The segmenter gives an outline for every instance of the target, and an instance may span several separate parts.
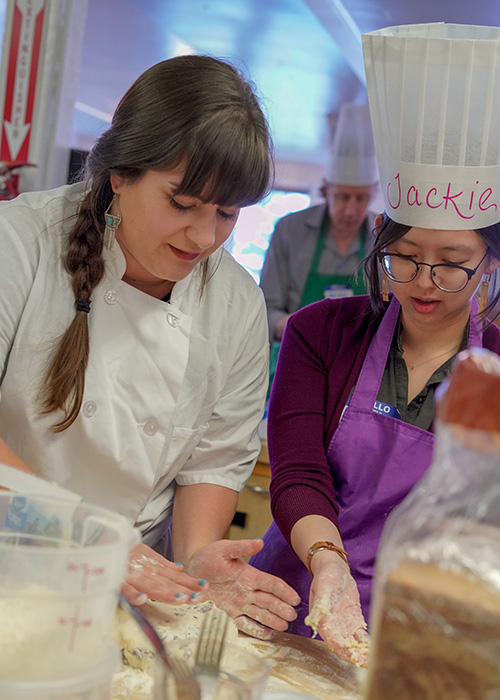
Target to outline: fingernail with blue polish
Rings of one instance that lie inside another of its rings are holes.
[[[179,562],[174,562],[175,565],[181,567],[183,566],[183,564]]]
[[[199,592],[194,592],[193,594],[192,592],[191,599],[195,599],[201,595]]]
[[[183,592],[180,592],[176,593],[176,598],[180,598],[186,595],[187,594],[181,593]]]
[[[198,585],[202,586],[203,585],[207,582],[206,580],[202,579],[198,581]]]

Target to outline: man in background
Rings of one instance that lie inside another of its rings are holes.
[[[370,203],[378,191],[379,178],[368,105],[344,104],[341,108],[321,191],[325,198],[325,203],[285,216],[276,225],[264,263],[260,283],[267,305],[270,342],[280,341],[289,315],[298,309],[322,298],[366,293],[361,272],[357,274],[359,264],[371,247],[371,234],[377,212],[368,211]]]

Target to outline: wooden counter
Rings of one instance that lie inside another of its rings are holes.
[[[298,692],[320,700],[360,700],[363,675],[364,671],[340,660],[323,642],[286,633],[277,633],[274,641],[266,642],[248,637],[240,632],[238,641],[244,646],[250,648],[267,662],[271,668],[271,674],[266,686],[266,691]]]

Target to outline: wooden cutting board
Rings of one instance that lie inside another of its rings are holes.
[[[244,646],[250,648],[269,663],[271,667],[271,675],[266,686],[266,690],[299,692],[321,700],[360,700],[363,670],[341,661],[323,642],[286,633],[277,633],[274,641],[266,642],[249,637],[240,633],[239,642]]]

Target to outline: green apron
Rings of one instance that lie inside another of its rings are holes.
[[[301,308],[326,297],[336,297],[366,294],[367,292],[362,275],[358,277],[355,273],[349,275],[329,274],[321,274],[317,271],[327,234],[327,229],[329,221],[328,212],[326,212],[322,222],[310,268],[298,308]],[[280,341],[276,341],[271,344],[270,357],[270,371],[268,397],[276,368],[280,345]],[[365,220],[362,227],[360,237],[360,246],[357,260],[362,261],[365,256],[367,225]]]
[[[327,233],[327,228],[329,220],[327,212],[321,226],[311,265],[298,308],[301,308],[309,304],[327,297],[334,297],[366,294],[367,290],[362,277],[358,278],[355,273],[349,275],[329,274],[321,274],[317,272]],[[361,230],[358,260],[362,261],[365,256],[366,238],[366,222],[364,222]]]

